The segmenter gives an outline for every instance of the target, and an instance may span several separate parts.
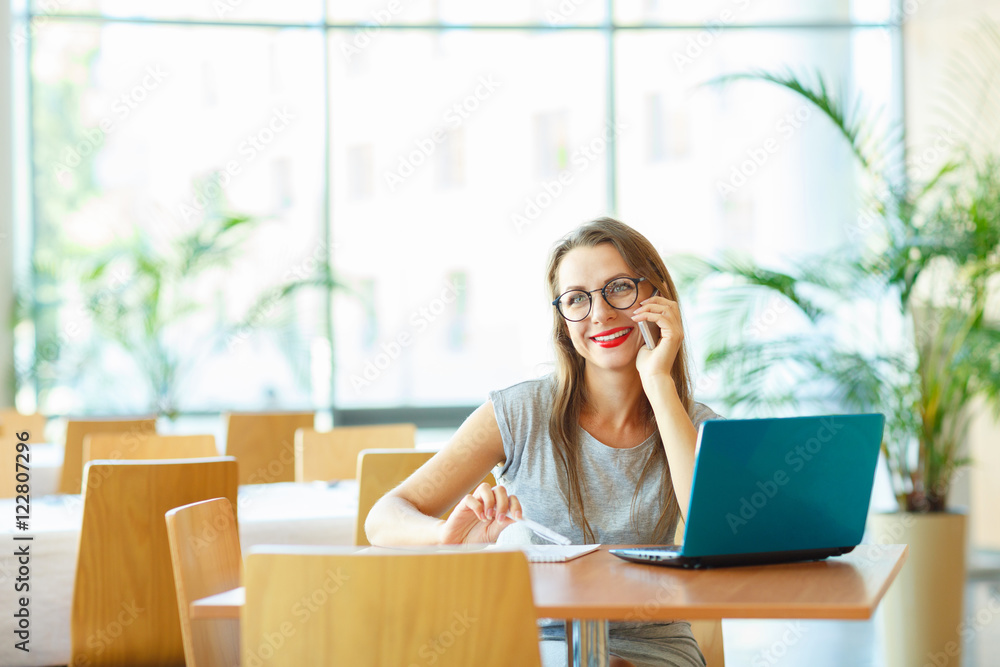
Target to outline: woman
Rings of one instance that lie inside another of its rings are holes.
[[[706,407],[691,400],[677,292],[658,252],[641,234],[614,219],[601,218],[576,229],[554,248],[546,274],[553,302],[556,373],[491,393],[489,401],[475,411],[441,452],[375,505],[365,527],[371,544],[443,544],[517,541],[518,527],[500,535],[522,513],[580,543],[631,544],[670,544],[679,519],[686,516],[693,473],[697,424],[718,416]],[[653,624],[610,623],[610,647],[621,665],[705,665],[687,622]],[[555,641],[542,641],[543,657],[565,656],[565,646]],[[542,640],[563,640],[562,623],[542,626]],[[652,351],[645,346],[637,324],[645,321],[658,340]],[[499,464],[498,485],[476,484]],[[446,522],[436,518],[458,503]]]

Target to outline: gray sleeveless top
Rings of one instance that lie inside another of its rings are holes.
[[[524,382],[489,394],[501,434],[506,459],[496,476],[497,481],[520,500],[524,515],[572,539],[575,544],[584,544],[583,529],[570,517],[567,500],[560,488],[557,456],[547,427],[552,408],[555,376],[550,376]],[[633,511],[633,495],[642,470],[654,447],[662,447],[658,434],[654,433],[641,444],[627,449],[616,449],[603,444],[580,428],[580,481],[586,516],[597,542],[604,544],[652,544],[662,496],[670,490],[661,488],[661,469],[650,471],[638,494]],[[501,533],[498,543],[544,542],[522,526],[514,524]],[[690,416],[696,428],[701,422],[720,417],[703,404],[694,402]],[[670,544],[676,525],[669,526],[665,543]]]
[[[548,430],[548,422],[552,409],[555,378],[550,376],[528,381],[489,394],[501,434],[506,460],[495,473],[497,481],[520,500],[524,515],[572,539],[575,544],[584,544],[583,529],[570,518],[567,501],[560,488],[556,454]],[[654,469],[648,474],[636,498],[634,517],[630,516],[633,495],[642,470],[654,447],[662,446],[656,432],[635,448],[617,449],[605,445],[580,428],[580,479],[586,516],[597,542],[604,544],[652,544],[662,496],[670,491],[661,487],[661,469]],[[668,665],[703,667],[706,662],[686,622],[656,623],[628,621],[609,623],[609,650],[641,667]],[[500,534],[497,544],[547,543],[520,524],[514,523]],[[563,621],[539,618],[541,640],[565,640]],[[719,417],[708,407],[695,402],[689,415],[696,427],[703,421]],[[546,652],[546,641],[542,641],[543,655],[558,654],[565,657],[565,647]],[[676,528],[676,520],[669,528],[664,541],[669,544]]]

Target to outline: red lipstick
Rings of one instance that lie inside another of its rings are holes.
[[[595,343],[604,348],[612,348],[620,345],[630,338],[633,327],[620,327],[602,332],[589,338]],[[598,337],[605,338],[609,336],[615,336],[612,338],[604,340],[597,340]],[[622,334],[616,336],[616,334]]]

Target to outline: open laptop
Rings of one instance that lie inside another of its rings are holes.
[[[630,561],[685,568],[747,565],[821,559],[850,552],[862,540],[885,420],[882,414],[860,414],[738,420],[711,420],[701,424],[696,449],[696,461],[683,546],[613,549],[609,552]]]

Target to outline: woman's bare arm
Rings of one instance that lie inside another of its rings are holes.
[[[474,411],[445,446],[406,480],[377,502],[369,513],[365,524],[366,534],[373,545],[431,544],[494,541],[501,530],[510,524],[510,519],[497,518],[510,511],[520,514],[520,507],[515,497],[508,497],[503,487],[491,487],[480,483],[495,465],[505,460],[501,436],[491,401]],[[458,503],[447,522],[438,518]]]
[[[686,521],[693,477],[697,432],[680,398],[671,373],[676,357],[680,350],[684,335],[679,308],[676,302],[661,296],[655,296],[642,301],[632,317],[633,321],[647,321],[658,326],[660,330],[660,339],[653,351],[644,347],[639,350],[636,363],[645,392],[653,410],[669,464],[671,479],[682,519]]]

